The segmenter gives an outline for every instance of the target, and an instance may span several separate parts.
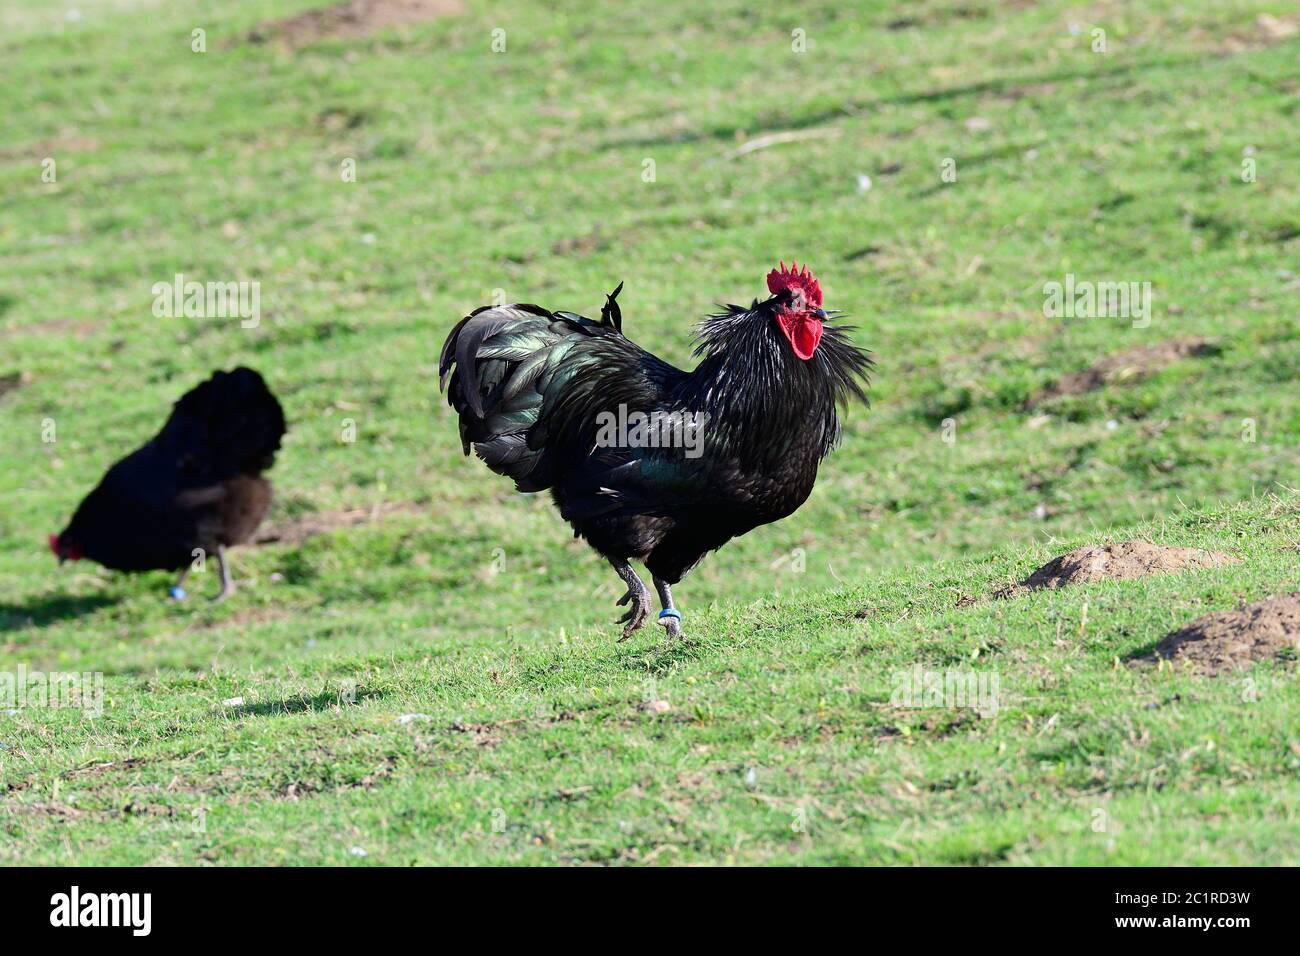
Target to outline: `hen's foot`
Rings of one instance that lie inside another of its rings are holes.
[[[216,604],[222,603],[234,593],[235,587],[223,546],[217,545],[216,554],[219,567],[221,585],[219,593],[211,599],[211,603]]]

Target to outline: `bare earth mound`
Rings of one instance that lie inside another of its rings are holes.
[[[261,24],[247,35],[250,42],[258,43],[279,38],[294,48],[325,38],[350,38],[363,37],[385,28],[405,26],[438,18],[464,13],[464,0],[346,0],[330,6],[309,10],[289,18]]]
[[[1014,591],[1025,590],[1054,589],[1074,584],[1089,583],[1108,579],[1125,580],[1154,574],[1175,572],[1191,568],[1205,568],[1238,563],[1239,559],[1227,554],[1190,548],[1168,547],[1140,541],[1126,541],[1108,545],[1082,547],[1055,558],[1024,580]]]
[[[1176,667],[1188,667],[1208,675],[1245,668],[1257,660],[1276,658],[1281,655],[1294,655],[1300,648],[1300,592],[1273,598],[1232,611],[1217,612],[1198,619],[1187,626],[1165,636],[1156,647],[1154,657],[1173,661]]]
[[[1218,350],[1216,346],[1203,338],[1186,338],[1163,341],[1150,346],[1138,347],[1103,358],[1089,368],[1064,375],[1060,380],[1031,399],[1028,404],[1031,408],[1049,400],[1065,396],[1080,395],[1099,389],[1110,382],[1140,379],[1163,367],[1181,359],[1215,354]]]

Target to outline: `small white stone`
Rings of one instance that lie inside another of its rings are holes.
[[[237,707],[245,705],[245,698],[241,696],[239,697],[235,697],[222,701],[222,705],[228,707]]]
[[[859,194],[863,194],[871,190],[873,184],[870,176],[866,174],[859,174],[857,178],[857,186]]]

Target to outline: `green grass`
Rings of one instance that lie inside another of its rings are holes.
[[[749,4],[563,5],[560,12],[468,0],[467,12],[397,32],[291,50],[241,41],[253,25],[311,3],[80,3],[81,15],[23,0],[0,12],[0,63],[15,106],[0,118],[0,375],[22,376],[0,399],[0,668],[104,672],[104,715],[33,706],[0,719],[0,861],[30,863],[1291,863],[1300,857],[1300,710],[1289,660],[1214,679],[1128,665],[1169,630],[1201,614],[1300,587],[1298,272],[1300,180],[1300,22],[1282,3],[1095,5],[983,3],[813,4],[770,14]],[[871,410],[856,409],[804,509],[713,554],[677,589],[691,642],[668,647],[655,628],[617,645],[615,578],[550,509],[460,455],[453,414],[436,394],[436,352],[453,321],[494,294],[592,313],[621,279],[626,331],[671,362],[689,363],[690,325],[716,301],[749,301],[777,259],[808,261],[880,361]],[[379,519],[305,540],[236,551],[240,592],[225,606],[165,604],[166,575],[116,576],[84,563],[56,569],[43,545],[109,463],[157,429],[169,402],[215,367],[255,365],[281,394],[292,424],[276,469],[276,523],[373,508]],[[1240,565],[996,601],[994,591],[1072,545],[1131,537],[1231,551]],[[196,279],[261,281],[262,322],[153,317],[151,286],[179,272]],[[1078,278],[1152,282],[1155,320],[1044,318],[1043,283]],[[895,674],[918,665],[998,676],[998,713],[890,705]],[[1034,406],[1043,389],[1108,355],[1188,336],[1209,339],[1209,353]],[[742,143],[771,132],[808,136],[736,157]],[[189,52],[194,27],[207,29],[208,53]],[[1108,53],[1090,50],[1092,27],[1107,29]],[[492,29],[507,30],[507,53],[490,53]],[[812,47],[791,52],[796,27]]]

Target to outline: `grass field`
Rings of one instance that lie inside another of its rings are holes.
[[[292,43],[264,23],[303,12],[310,0],[167,4],[146,0],[16,1],[0,13],[0,374],[0,670],[103,672],[103,715],[38,705],[0,711],[0,863],[50,864],[769,863],[1276,864],[1300,862],[1300,714],[1293,657],[1213,678],[1131,664],[1168,631],[1206,613],[1300,588],[1300,16],[1285,2],[803,4],[784,13],[746,4],[443,4],[449,15],[377,33]],[[620,279],[626,332],[665,359],[689,366],[692,324],[717,301],[750,301],[778,259],[808,261],[879,361],[870,410],[857,407],[803,510],[712,555],[677,590],[690,642],[669,646],[656,626],[619,645],[615,578],[539,497],[525,497],[460,452],[453,413],[437,394],[436,352],[456,319],[495,295],[593,314]],[[110,463],[157,430],[171,401],[217,367],[256,366],[281,396],[292,426],[275,469],[277,542],[235,551],[239,593],[214,607],[215,574],[195,578],[187,605],[166,602],[167,574],[119,576],[85,562],[57,567],[44,545]],[[995,592],[1071,546],[1129,538],[1229,551],[1239,565],[997,599]],[[260,282],[261,319],[155,317],[153,285],[179,273],[196,280]],[[1151,319],[1045,317],[1044,286],[1067,279],[1151,283]],[[996,713],[891,703],[897,674],[917,666],[997,677]]]

